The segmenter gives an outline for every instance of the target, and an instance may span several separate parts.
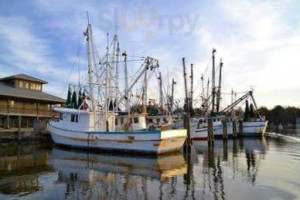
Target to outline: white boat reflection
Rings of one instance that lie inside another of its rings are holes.
[[[98,154],[93,154],[85,152],[77,152],[60,149],[53,149],[50,158],[50,163],[55,169],[59,171],[59,180],[64,181],[72,179],[76,179],[78,181],[82,181],[92,183],[99,181],[114,181],[113,176],[106,176],[109,174],[134,175],[160,179],[160,180],[165,181],[172,177],[185,174],[187,173],[187,165],[182,154],[176,154],[164,155],[156,157],[141,157],[124,155]]]

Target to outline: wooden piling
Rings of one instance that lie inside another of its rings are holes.
[[[223,134],[223,140],[227,140],[228,139],[228,135],[227,122],[226,118],[222,120]]]
[[[6,122],[6,128],[9,129],[10,129],[10,118],[8,114],[7,116],[7,121],[6,119],[7,124]]]
[[[238,135],[241,136],[243,135],[243,121],[241,120],[239,120],[239,128]]]
[[[207,139],[209,143],[215,142],[214,141],[214,135],[213,124],[213,120],[210,116],[207,121],[208,132],[208,136]]]
[[[185,113],[184,114],[183,118],[184,117],[183,121],[184,119],[184,129],[188,130],[187,131],[187,138],[185,142],[185,148],[184,148],[186,153],[189,153],[191,148],[191,144],[190,131],[190,118],[189,114]]]
[[[236,138],[237,136],[237,127],[236,120],[234,120],[233,119],[232,124],[233,138]]]
[[[22,121],[20,114],[18,117],[18,139],[19,143],[21,139],[21,119]]]
[[[228,140],[223,140],[223,160],[226,161],[228,160]]]

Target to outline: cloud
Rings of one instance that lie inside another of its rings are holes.
[[[176,91],[176,97],[182,99],[184,95],[183,88],[182,63],[181,58],[185,56],[188,73],[190,64],[194,64],[195,96],[199,97],[201,92],[200,77],[203,72],[206,81],[211,78],[211,53],[212,47],[217,48],[217,65],[221,56],[224,62],[223,91],[229,94],[232,88],[236,91],[244,91],[254,86],[259,104],[271,106],[278,104],[286,105],[291,104],[297,105],[300,100],[299,96],[295,95],[300,87],[297,75],[300,71],[298,67],[300,63],[298,57],[300,41],[300,17],[297,3],[290,0],[268,1],[248,0],[243,1],[233,0],[219,0],[212,2],[207,0],[183,2],[175,1],[163,7],[163,1],[149,2],[132,1],[128,2],[118,1],[111,2],[97,1],[65,1],[53,0],[49,1],[35,0],[31,5],[33,12],[26,12],[24,8],[19,14],[0,14],[0,69],[7,74],[12,73],[25,72],[45,78],[51,83],[45,88],[54,94],[63,89],[69,75],[70,82],[77,82],[77,61],[79,56],[81,62],[81,70],[86,69],[83,32],[87,24],[86,11],[90,12],[97,49],[100,55],[105,55],[106,39],[106,33],[109,32],[111,39],[114,33],[118,33],[122,52],[126,50],[130,55],[152,56],[160,60],[160,70],[163,74],[165,88],[173,77],[177,80]],[[142,23],[133,31],[125,28],[120,19],[126,14],[126,18],[131,25],[135,23],[135,18],[141,10],[145,10]],[[153,79],[149,93],[158,98],[157,87],[157,80]],[[130,63],[129,69],[132,73],[138,69],[142,62]],[[77,56],[78,46],[82,46],[82,52]],[[224,97],[224,104],[230,102],[229,97]],[[82,80],[87,75],[82,72]],[[147,26],[152,20],[156,23]],[[281,95],[280,91],[288,91]],[[10,66],[5,70],[3,66]],[[181,19],[185,20],[182,25]]]

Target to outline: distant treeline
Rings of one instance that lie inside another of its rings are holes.
[[[296,117],[300,117],[300,108],[294,107],[289,107],[291,106],[285,107],[283,107],[279,105],[277,106],[270,110],[268,108],[264,107],[260,107],[258,110],[261,115],[264,115],[269,122],[270,123],[276,125],[282,124],[284,126],[288,126],[286,125],[293,124],[293,126],[296,122]]]

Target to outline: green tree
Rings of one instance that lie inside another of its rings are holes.
[[[74,89],[72,97],[72,108],[78,108],[77,103],[77,95]]]
[[[80,88],[78,96],[78,108],[82,105],[83,101],[83,97],[84,98],[82,93],[81,88]]]
[[[249,115],[250,118],[254,118],[255,117],[254,108],[253,104],[251,102],[250,106]]]
[[[72,106],[72,96],[71,89],[69,86],[68,93],[66,103],[67,108],[71,108]]]

